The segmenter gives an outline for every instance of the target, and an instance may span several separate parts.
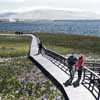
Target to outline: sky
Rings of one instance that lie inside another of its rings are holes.
[[[93,12],[100,13],[100,0],[0,0],[0,12],[13,12],[11,11],[18,12],[23,12],[35,9],[39,9],[41,8],[45,9],[47,8],[51,9],[49,8],[56,9],[63,9],[78,10],[89,11]]]

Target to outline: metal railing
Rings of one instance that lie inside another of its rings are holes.
[[[66,65],[67,63],[67,59],[63,56],[59,54],[56,53],[56,52],[46,49],[45,50],[45,54],[53,58],[61,63],[67,67]]]
[[[83,76],[82,81],[82,85],[88,89],[92,94],[95,98],[96,100],[100,100],[100,76],[96,73],[90,69],[86,67],[84,67],[83,70]],[[65,56],[60,55],[53,51],[47,49],[43,49],[45,50],[45,55],[49,56],[59,62],[65,66],[63,67],[67,67],[68,69],[67,64],[67,58],[63,57]]]
[[[92,93],[96,100],[100,100],[100,76],[99,76],[94,72],[86,67],[84,67],[83,72],[84,72],[83,77],[82,83],[83,85],[84,86]]]
[[[88,62],[86,61],[85,65],[90,69],[95,72],[98,73],[99,76],[100,70],[100,64],[98,63]]]

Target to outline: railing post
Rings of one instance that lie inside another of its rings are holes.
[[[89,89],[90,89],[92,82],[93,84],[92,73],[90,73],[90,76],[89,81],[90,79],[89,85]]]
[[[91,92],[92,91],[93,92],[95,84],[95,76],[93,76],[93,84]]]
[[[83,77],[82,84],[84,84],[85,76],[85,69],[83,69]]]
[[[98,96],[98,100],[100,100],[100,78],[98,81],[98,85],[97,86],[99,90]]]
[[[100,100],[100,90],[99,88],[98,100]]]

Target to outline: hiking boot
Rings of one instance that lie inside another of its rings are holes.
[[[69,84],[70,86],[72,82],[72,79],[68,79],[65,83],[63,83],[66,88]]]
[[[76,87],[78,87],[80,83],[80,79],[77,79],[77,80],[73,82],[73,86]]]

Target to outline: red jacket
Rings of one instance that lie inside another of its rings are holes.
[[[80,57],[79,58],[76,62],[75,66],[76,70],[79,70],[84,67],[85,59],[83,55]]]

